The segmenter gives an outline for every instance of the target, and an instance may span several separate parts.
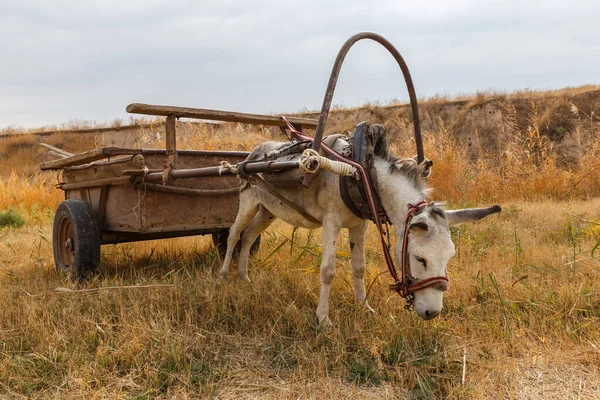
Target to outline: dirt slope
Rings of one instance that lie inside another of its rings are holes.
[[[511,144],[516,142],[523,143],[541,137],[544,144],[544,151],[556,153],[563,166],[572,167],[578,165],[582,157],[594,142],[600,120],[600,88],[593,87],[536,93],[518,93],[510,95],[482,95],[464,100],[452,101],[433,99],[420,102],[421,121],[424,135],[434,135],[447,131],[461,146],[465,146],[472,161],[484,156],[493,158],[508,151]],[[161,121],[149,124],[113,128],[34,132],[26,134],[0,134],[0,169],[4,173],[17,167],[29,174],[35,172],[37,165],[47,159],[46,150],[37,144],[45,142],[75,153],[103,146],[140,147],[156,147],[164,144],[164,127]],[[333,110],[328,121],[327,133],[351,131],[356,124],[363,121],[383,124],[387,129],[391,139],[406,154],[414,153],[412,116],[408,104],[384,106],[367,105],[359,108]],[[178,126],[178,137],[181,143],[192,143],[203,148],[212,148],[210,143],[192,141],[198,132],[212,136],[240,134],[244,132],[261,133],[272,139],[282,139],[278,129],[269,130],[261,127],[207,124],[201,124],[179,121]],[[300,114],[312,118],[318,118],[318,112]]]

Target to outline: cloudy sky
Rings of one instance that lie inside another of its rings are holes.
[[[599,27],[600,0],[554,0],[536,1],[516,0],[328,1],[246,0],[0,0],[0,129],[10,126],[33,127],[76,120],[111,121],[118,117],[126,119],[125,106],[132,102],[140,102],[263,113],[291,112],[304,109],[319,109],[334,58],[347,36],[367,30],[382,34],[398,48],[409,65],[419,97],[473,93],[479,90],[551,89],[600,82],[600,34]],[[343,67],[333,104],[353,106],[372,101],[406,100],[407,96],[401,76],[391,56],[376,43],[364,41],[353,47]]]

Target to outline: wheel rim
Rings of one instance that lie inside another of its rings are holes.
[[[67,216],[62,216],[58,223],[57,237],[58,251],[58,257],[59,259],[57,265],[58,272],[62,275],[67,276],[73,273],[73,269],[75,256],[75,240],[73,232],[73,227],[70,220]]]

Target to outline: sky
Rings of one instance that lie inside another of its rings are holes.
[[[284,113],[320,109],[330,71],[338,50],[349,36],[364,30],[379,33],[395,45],[409,65],[418,97],[470,94],[489,89],[508,92],[520,89],[543,90],[600,83],[600,34],[599,27],[600,0],[541,1],[509,0],[336,1],[248,0],[50,0],[0,0],[0,129],[11,127],[31,128],[80,121],[112,122],[116,118],[127,120],[126,105],[135,102],[259,113]],[[356,106],[369,102],[406,101],[408,97],[400,71],[390,54],[375,42],[362,41],[351,49],[342,68],[333,103],[344,106]]]

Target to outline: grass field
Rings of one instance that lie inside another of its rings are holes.
[[[329,309],[334,327],[319,331],[314,313],[318,299],[320,248],[320,231],[295,230],[278,222],[264,233],[261,248],[250,264],[251,285],[236,280],[223,284],[217,279],[218,257],[207,236],[104,246],[100,276],[79,286],[61,281],[54,269],[51,241],[53,212],[63,193],[53,188],[54,174],[10,172],[0,158],[0,212],[13,207],[25,218],[22,227],[0,227],[0,397],[13,398],[209,398],[516,398],[531,399],[600,398],[600,248],[593,252],[600,242],[600,125],[591,113],[590,132],[593,138],[579,165],[562,165],[540,123],[533,122],[505,145],[510,150],[499,154],[482,154],[474,161],[455,140],[451,128],[426,133],[426,155],[435,161],[431,183],[435,190],[433,200],[447,200],[447,208],[501,203],[505,209],[500,215],[451,231],[458,252],[449,264],[451,282],[441,317],[425,323],[413,312],[405,311],[400,297],[388,291],[388,275],[375,276],[386,268],[373,229],[367,239],[367,285],[373,284],[368,299],[376,314],[367,313],[353,302],[347,233],[343,232]],[[217,140],[202,126],[182,145],[195,149],[210,141],[212,148],[245,149],[274,134],[234,126]],[[0,144],[0,154],[7,144],[20,149],[17,138]],[[34,171],[32,156],[18,168]],[[397,154],[410,154],[410,145],[398,145]],[[388,128],[399,121],[391,117],[383,121]]]

